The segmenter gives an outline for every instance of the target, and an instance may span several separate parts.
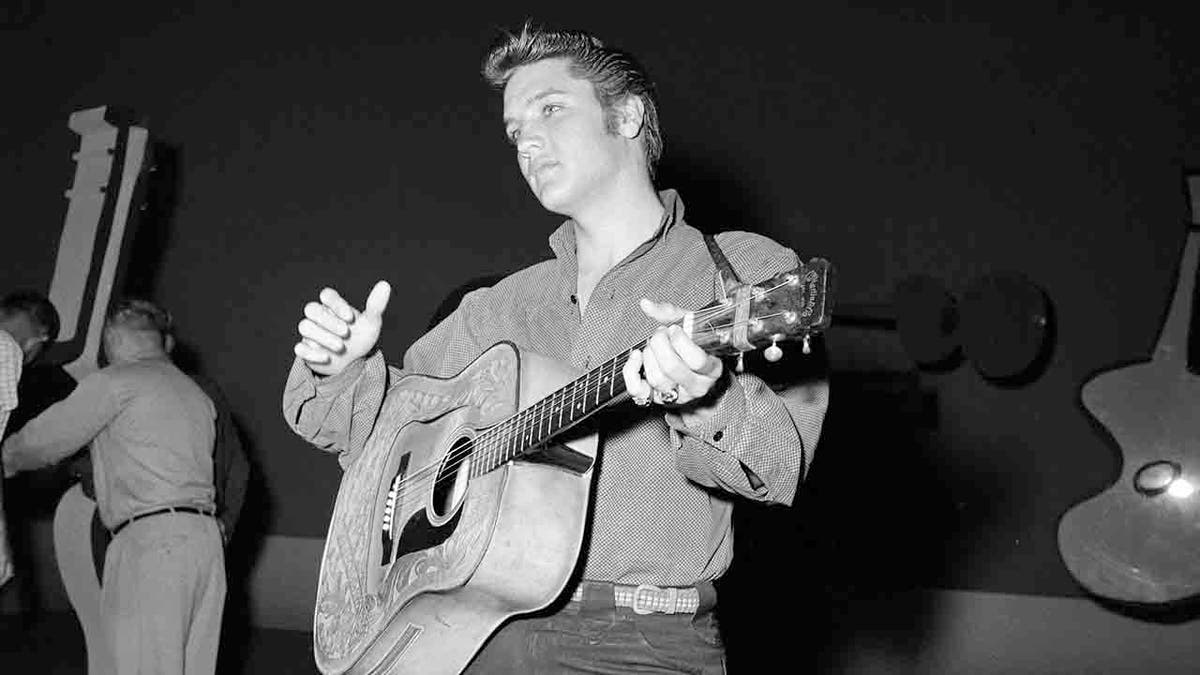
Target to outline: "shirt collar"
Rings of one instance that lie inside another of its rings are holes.
[[[656,233],[652,238],[654,243],[661,242],[676,223],[683,222],[684,210],[683,202],[676,190],[672,189],[659,190],[659,197],[664,207],[663,216]],[[549,245],[556,257],[562,260],[574,260],[576,255],[575,226],[574,219],[568,219],[559,226],[549,237]],[[644,247],[639,247],[639,252]]]

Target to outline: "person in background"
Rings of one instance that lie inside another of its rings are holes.
[[[46,409],[5,442],[0,452],[6,476],[57,462],[90,443],[97,504],[102,522],[114,537],[104,561],[100,603],[105,635],[118,671],[123,674],[214,673],[226,587],[221,529],[217,521],[213,464],[217,407],[201,386],[171,363],[169,356],[174,340],[170,314],[144,299],[118,302],[106,318],[102,345],[109,365],[83,378],[70,396]]]
[[[33,378],[23,378],[25,367],[35,361],[47,345],[53,343],[58,334],[60,322],[58,313],[47,297],[32,291],[14,291],[0,298],[0,440],[8,436],[12,431],[22,426],[27,418],[22,414],[31,409],[36,397],[30,395],[32,385],[27,385]],[[14,551],[10,545],[4,498],[3,481],[0,481],[0,587],[15,575]]]

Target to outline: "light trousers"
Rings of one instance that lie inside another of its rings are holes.
[[[113,538],[106,555],[100,601],[102,622],[117,672],[122,675],[211,675],[215,672],[226,586],[222,541],[216,521],[208,516],[185,513],[166,513],[143,518],[128,525]]]

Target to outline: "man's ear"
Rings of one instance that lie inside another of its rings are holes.
[[[628,95],[623,101],[616,106],[617,123],[616,130],[620,135],[630,139],[636,138],[643,128],[645,120],[645,111],[644,104],[640,96]]]
[[[24,364],[31,364],[42,352],[48,339],[46,336],[31,336],[25,340],[21,346],[24,354]]]
[[[171,353],[175,346],[175,339],[173,335],[167,334],[164,338],[164,350],[169,356]]]

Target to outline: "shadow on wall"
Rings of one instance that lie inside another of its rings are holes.
[[[269,532],[273,508],[273,500],[262,470],[259,451],[236,410],[230,406],[235,426],[249,465],[249,474],[245,497],[235,530],[225,549],[227,592],[222,620],[222,630],[218,672],[238,673],[251,656],[250,650],[253,646],[249,640],[253,633],[255,613],[249,583]],[[196,350],[186,343],[178,342],[172,356],[179,368],[190,374],[204,372],[202,361]]]
[[[179,146],[151,137],[150,157],[151,170],[148,174],[144,201],[139,214],[139,223],[132,240],[128,254],[130,262],[125,272],[125,277],[113,288],[126,295],[150,298],[154,297],[161,271],[161,256],[170,244],[172,234],[173,216],[182,187],[182,150]]]
[[[839,672],[849,653],[865,636],[889,642],[889,653],[916,655],[935,627],[926,596],[907,593],[888,605],[894,616],[850,616],[846,611],[852,600],[916,588],[942,577],[951,559],[945,552],[945,533],[954,528],[952,500],[922,451],[922,437],[937,425],[937,407],[934,393],[921,389],[917,373],[866,373],[834,372],[830,374],[831,398],[820,445],[808,474],[791,506],[769,505],[740,499],[734,511],[735,563],[721,583],[720,619],[729,649],[730,672],[766,672],[777,668],[778,644],[802,645],[799,651],[789,649],[795,666],[802,672]],[[779,385],[783,379],[768,370],[767,382]],[[888,628],[899,623],[908,627],[902,634]]]

